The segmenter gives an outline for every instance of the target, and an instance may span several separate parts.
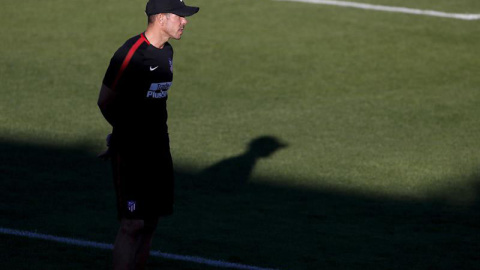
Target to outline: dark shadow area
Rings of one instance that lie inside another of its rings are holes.
[[[176,164],[177,188],[175,214],[161,221],[153,248],[172,253],[199,256],[265,267],[284,269],[478,269],[480,265],[480,203],[478,199],[470,205],[452,205],[444,201],[442,196],[422,201],[398,200],[386,197],[361,195],[333,189],[311,190],[261,184],[280,180],[284,183],[294,179],[260,179],[250,177],[255,163],[279,150],[284,145],[274,138],[268,137],[279,144],[252,143],[244,153],[211,166],[198,174],[181,164]],[[96,153],[81,144],[67,148],[4,141],[0,141],[0,227],[5,227],[103,242],[112,242],[117,228],[113,189],[109,164],[96,159]],[[37,248],[38,242],[33,241],[34,248],[29,248],[29,241],[21,241],[23,249],[17,250],[11,245],[13,237],[0,236],[8,241],[0,243],[3,264],[9,269],[16,269],[16,263],[7,259],[23,251],[25,260],[46,251]],[[215,269],[202,266],[187,266],[180,262],[164,262],[155,258],[149,262],[149,269],[158,269],[166,264],[168,269]],[[468,180],[480,196],[480,174],[473,172]],[[57,253],[41,255],[43,259],[51,263],[52,256],[63,256]],[[107,252],[105,257],[89,254],[98,260],[110,260]],[[80,253],[69,262],[74,266],[76,260],[82,260]],[[96,263],[102,267],[109,263]],[[317,179],[321,183],[327,179]]]
[[[277,138],[270,136],[261,136],[251,141],[248,146],[245,152],[237,156],[223,160],[205,169],[193,178],[196,187],[212,191],[234,191],[247,183],[256,164],[261,159],[267,158],[269,157],[282,148],[287,147],[287,145],[281,142]]]

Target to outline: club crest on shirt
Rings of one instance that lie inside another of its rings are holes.
[[[173,62],[171,58],[168,59],[169,63],[170,70],[173,74]]]
[[[134,212],[136,209],[136,201],[128,201],[127,203],[127,207],[130,212]]]

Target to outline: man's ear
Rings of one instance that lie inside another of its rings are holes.
[[[164,25],[165,21],[165,14],[161,14],[163,13],[157,15],[157,19],[161,25]]]

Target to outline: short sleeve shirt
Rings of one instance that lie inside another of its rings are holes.
[[[126,41],[115,53],[111,60],[103,81],[103,84],[113,90],[117,95],[112,108],[114,115],[112,144],[121,147],[129,146],[140,147],[146,144],[150,145],[158,138],[164,138],[168,131],[167,122],[168,117],[166,104],[168,97],[168,92],[172,84],[173,76],[173,49],[167,41],[162,49],[157,48],[150,44],[143,33]]]

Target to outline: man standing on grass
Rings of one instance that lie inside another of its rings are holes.
[[[116,51],[106,72],[99,96],[98,105],[104,117],[114,128],[108,140],[109,150],[99,157],[111,157],[117,200],[118,217],[121,223],[114,246],[113,255],[114,269],[144,269],[150,250],[152,238],[160,216],[172,215],[173,209],[173,166],[169,144],[166,103],[173,76],[173,47],[168,43],[169,39],[180,39],[187,21],[185,17],[198,13],[199,7],[186,6],[183,0],[149,0],[146,6],[146,13],[148,17],[148,25],[145,32],[130,39]]]

